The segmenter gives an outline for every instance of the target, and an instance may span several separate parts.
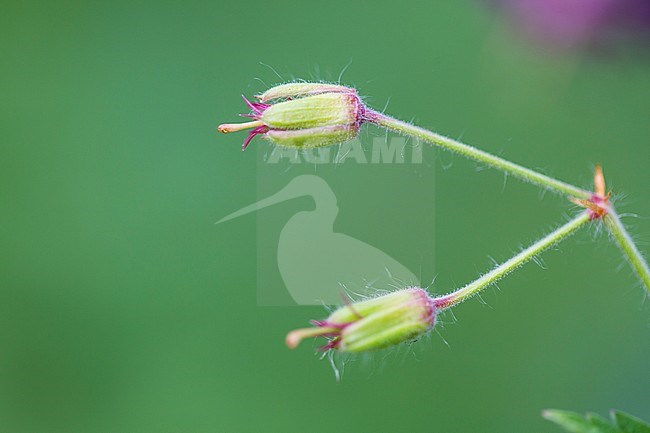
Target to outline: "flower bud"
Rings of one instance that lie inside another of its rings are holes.
[[[256,98],[261,102],[253,103],[244,98],[252,113],[243,115],[254,120],[239,124],[224,124],[219,126],[219,132],[227,133],[252,128],[243,145],[244,150],[255,135],[261,135],[278,145],[297,148],[310,148],[326,146],[350,140],[357,135],[361,124],[364,120],[365,108],[354,89],[338,85],[315,83],[290,83],[271,88]],[[266,104],[274,100],[276,103]]]
[[[288,333],[285,343],[291,348],[295,348],[304,338],[321,336],[329,338],[329,342],[320,349],[324,350],[335,349],[348,352],[359,352],[380,349],[408,341],[416,339],[434,327],[436,311],[432,300],[426,291],[420,288],[408,288],[375,298],[350,304],[337,309],[325,321],[313,321],[314,328],[299,329]]]

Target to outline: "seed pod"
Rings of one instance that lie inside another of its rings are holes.
[[[325,321],[313,321],[314,328],[299,329],[288,333],[285,343],[291,348],[295,348],[304,338],[321,336],[329,338],[329,342],[320,349],[325,350],[335,349],[347,352],[360,352],[386,348],[407,341],[416,339],[424,334],[434,326],[436,313],[433,301],[426,291],[420,288],[408,288],[375,298],[350,304],[337,309]]]
[[[338,85],[315,83],[290,83],[272,88],[257,97],[261,102],[253,103],[244,98],[252,113],[243,115],[254,120],[238,124],[223,124],[218,127],[220,132],[225,133],[251,129],[243,144],[244,150],[255,135],[261,135],[277,145],[298,148],[313,148],[345,142],[356,137],[365,114],[365,107],[354,89]]]

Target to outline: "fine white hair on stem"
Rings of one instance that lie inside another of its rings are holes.
[[[341,371],[336,364],[334,357],[334,351],[329,350],[331,351],[328,351],[324,352],[323,357],[327,357],[335,377],[335,380],[339,383],[342,377],[342,373]]]
[[[344,74],[351,65],[353,61],[353,60],[352,56],[346,65],[345,65],[339,74],[337,81],[338,84],[342,83],[341,82],[341,80]]]
[[[506,276],[535,257],[554,246],[574,233],[591,220],[590,215],[585,211],[565,224],[551,232],[521,251],[510,259],[495,267],[491,270],[472,282],[453,292],[434,299],[434,305],[440,309],[447,309],[462,302],[467,299],[478,294],[483,290]]]
[[[462,155],[479,163],[511,174],[526,182],[534,184],[540,187],[550,189],[562,194],[584,199],[590,198],[591,193],[585,190],[509,161],[499,156],[491,154],[461,142],[413,125],[412,123],[404,122],[390,116],[368,109],[366,109],[374,124],[408,136],[415,136],[434,145]]]
[[[270,87],[262,78],[258,77],[254,77],[253,79],[254,81],[258,81],[266,88]]]
[[[281,81],[285,81],[285,80],[276,70],[276,69],[269,65],[265,63],[260,61],[259,64],[266,67],[272,71]]]
[[[604,221],[610,233],[631,266],[648,294],[650,294],[650,269],[647,262],[642,254],[639,250],[615,211],[613,209],[604,217]]]
[[[449,343],[442,335],[437,326],[435,329],[435,332],[442,341],[446,347],[451,348],[450,344]]]

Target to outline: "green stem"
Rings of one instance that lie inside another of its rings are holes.
[[[614,209],[611,206],[607,209],[607,213],[604,217],[604,221],[611,234],[639,277],[646,290],[650,293],[650,270],[647,263],[628,233]]]
[[[377,125],[402,134],[409,135],[454,152],[473,160],[512,175],[522,180],[562,194],[584,199],[590,198],[591,193],[580,188],[534,171],[463,143],[396,119],[368,108],[365,115],[369,121]]]
[[[458,304],[471,297],[490,285],[494,283],[533,258],[571,235],[584,225],[590,221],[590,217],[587,212],[583,212],[578,216],[536,242],[513,257],[479,278],[454,292],[434,299],[434,304],[438,310],[443,310]]]

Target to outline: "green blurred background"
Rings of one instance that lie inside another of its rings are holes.
[[[605,57],[576,52],[549,53],[528,42],[501,14],[472,2],[293,3],[289,2],[59,2],[8,1],[0,7],[0,432],[25,432],[553,432],[559,430],[539,417],[542,409],[552,407],[602,413],[613,407],[650,419],[650,313],[641,288],[606,235],[585,231],[544,257],[547,269],[529,265],[478,298],[442,318],[445,325],[411,350],[371,356],[349,363],[339,384],[326,360],[319,361],[308,344],[292,352],[283,345],[285,332],[323,314],[322,307],[260,307],[257,303],[256,215],[216,227],[218,218],[257,200],[257,157],[269,147],[259,139],[242,155],[240,135],[216,136],[216,125],[244,110],[239,94],[253,92],[280,81],[268,63],[284,78],[335,80],[352,59],[342,81],[355,85],[380,109],[390,97],[389,112],[588,188],[594,163],[603,162],[609,185],[623,197],[618,207],[642,217],[626,219],[646,253],[650,236],[649,170],[650,61],[645,50],[627,47]],[[489,255],[499,261],[566,217],[568,201],[510,180],[450,154],[424,150],[436,156],[435,291],[442,292],[470,280],[490,266]]]

